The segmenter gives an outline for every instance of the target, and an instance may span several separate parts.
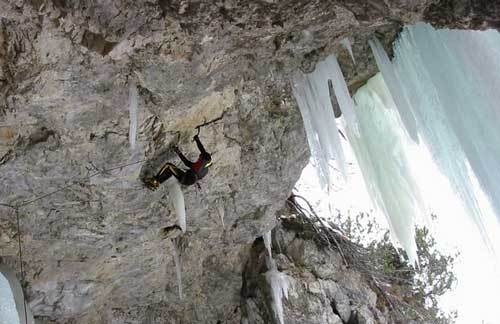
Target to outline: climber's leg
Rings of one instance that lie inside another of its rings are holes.
[[[183,177],[185,172],[174,165],[170,163],[166,163],[155,177],[161,184],[173,175],[180,181]]]
[[[190,170],[189,170],[185,172],[184,173],[183,178],[179,180],[180,183],[186,186],[189,186],[194,184],[197,180],[198,179],[196,174],[194,171]]]

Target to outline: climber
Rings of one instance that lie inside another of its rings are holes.
[[[180,183],[187,186],[195,184],[199,180],[206,176],[208,169],[212,164],[211,155],[206,151],[197,134],[193,138],[200,152],[197,162],[190,162],[182,153],[177,146],[173,147],[174,152],[178,155],[181,160],[189,169],[184,171],[168,161],[153,178],[145,179],[145,183],[148,188],[155,191],[159,186],[162,183],[173,175],[175,176]]]

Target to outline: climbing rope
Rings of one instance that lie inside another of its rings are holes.
[[[102,169],[84,177],[76,178],[72,180],[68,180],[68,182],[72,182],[65,185],[51,192],[39,196],[35,196],[33,199],[14,205],[15,208],[19,208],[24,207],[38,201],[53,195],[59,192],[63,191],[81,181],[90,179],[98,175],[107,173],[114,170],[123,168],[129,166],[144,162],[147,160],[145,159],[126,164],[120,165],[107,169]],[[9,204],[0,203],[0,205],[7,205]]]

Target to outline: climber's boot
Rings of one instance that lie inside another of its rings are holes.
[[[160,229],[160,233],[159,234],[162,240],[163,239],[172,239],[177,237],[181,235],[182,234],[182,230],[181,227],[176,224],[171,226],[165,227]]]
[[[157,179],[153,178],[145,178],[143,181],[147,188],[154,191],[157,190],[160,184],[160,183]]]

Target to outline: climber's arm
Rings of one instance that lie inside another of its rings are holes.
[[[191,168],[193,164],[193,163],[186,158],[182,153],[176,145],[174,148],[175,153],[177,153],[177,154],[183,163],[189,168]]]
[[[198,148],[200,152],[200,153],[205,155],[208,154],[203,146],[203,145],[200,140],[198,136],[199,135],[195,135],[193,138],[196,143]]]

